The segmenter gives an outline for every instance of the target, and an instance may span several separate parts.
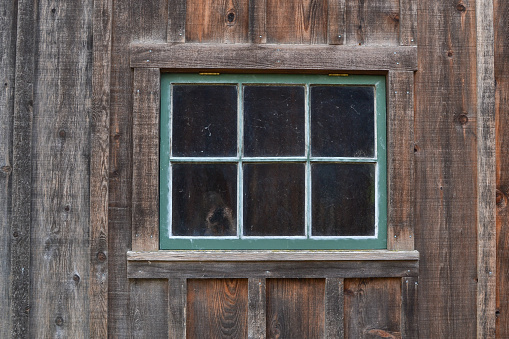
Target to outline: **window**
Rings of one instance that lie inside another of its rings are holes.
[[[166,73],[161,77],[160,199],[160,249],[381,249],[387,247],[386,116],[385,76],[356,75],[345,76],[276,74],[231,74],[211,75]]]

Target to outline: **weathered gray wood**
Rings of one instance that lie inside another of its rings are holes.
[[[267,41],[266,23],[267,17],[267,0],[249,0],[249,27],[250,41],[253,43],[266,43]]]
[[[346,0],[328,0],[328,43],[332,45],[341,45],[345,43],[346,27]]]
[[[493,14],[493,0],[476,0],[477,52],[477,183],[477,279],[477,338],[495,338],[496,277],[496,163],[495,112],[494,40]]]
[[[186,321],[187,299],[187,279],[171,278],[168,281],[168,339],[175,339],[186,338]]]
[[[186,14],[186,0],[172,0],[168,2],[168,19],[167,38],[167,42],[185,42],[185,36]]]
[[[32,141],[32,198],[22,213],[29,213],[31,205],[32,220],[30,249],[32,253],[30,275],[32,279],[30,309],[30,338],[90,338],[89,330],[88,275],[90,271],[89,225],[90,201],[89,172],[90,150],[90,123],[92,83],[92,36],[93,2],[41,2],[37,4],[37,20],[30,19],[27,25],[36,30],[34,94]]]
[[[402,338],[408,338],[419,339],[419,328],[418,315],[419,311],[418,306],[418,277],[406,277],[402,278],[401,317],[401,334]]]
[[[159,69],[135,69],[133,91],[133,158],[141,160],[133,163],[132,220],[133,239],[132,244],[133,250],[157,250],[159,246],[159,202],[159,181],[159,116],[160,94],[160,74]]]
[[[266,338],[266,279],[262,278],[249,278],[248,283],[248,339],[262,339]]]
[[[329,261],[325,262],[315,261],[304,261],[300,262],[288,261],[280,262],[276,261],[264,262],[257,261],[231,262],[168,262],[128,261],[128,277],[141,279],[146,278],[167,278],[171,277],[186,278],[301,278],[358,277],[397,277],[416,276],[418,272],[418,261],[408,260],[410,261]]]
[[[388,209],[387,248],[391,250],[414,250],[414,217],[413,213],[414,179],[414,169],[413,165],[414,151],[414,72],[389,72],[388,81],[388,126],[387,130],[388,188]]]
[[[418,18],[417,13],[417,0],[400,0],[400,16],[399,20],[400,30],[400,37],[399,37],[401,45],[417,45],[417,22]]]
[[[92,88],[91,142],[90,177],[90,261],[89,294],[90,316],[90,336],[94,338],[107,338],[108,300],[108,196],[109,162],[110,88],[112,16],[112,0],[94,0],[94,18],[93,35],[94,39],[93,52]]]
[[[229,69],[302,70],[361,70],[365,71],[382,70],[400,70],[411,71],[417,69],[417,49],[413,47],[402,46],[388,47],[370,47],[336,46],[332,45],[326,46],[281,45],[257,44],[252,45],[240,44],[228,45],[208,44],[132,44],[131,49],[131,66],[147,68],[192,69]]]
[[[128,315],[130,327],[130,338],[138,338],[142,339],[151,338],[168,338],[168,281],[163,279],[153,280],[130,280],[130,288],[129,311]]]
[[[169,0],[150,0],[148,1],[134,1],[130,3],[131,17],[132,22],[129,24],[133,26],[131,32],[131,41],[144,42],[167,42],[168,22],[169,15],[168,8]]]
[[[327,278],[325,286],[325,338],[330,339],[335,339],[344,338],[344,280],[341,278]]]
[[[380,250],[358,251],[285,251],[281,250],[275,251],[268,250],[226,251],[187,251],[183,250],[175,251],[164,250],[152,252],[143,252],[131,251],[127,252],[127,261],[197,261],[201,262],[214,261],[398,261],[407,260],[414,261],[419,259],[419,252],[415,251],[394,251]]]
[[[16,54],[14,90],[12,159],[12,212],[10,232],[10,290],[8,299],[11,303],[11,328],[13,337],[30,337],[29,311],[31,307],[30,284],[30,276],[32,269],[30,257],[31,247],[31,227],[32,155],[32,128],[34,97],[33,91],[35,47],[35,28],[34,24],[36,16],[35,5],[33,1],[17,1],[17,16],[16,22],[17,26]],[[15,10],[12,15],[16,15]]]

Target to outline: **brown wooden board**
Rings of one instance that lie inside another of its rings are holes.
[[[267,17],[266,26],[268,43],[303,44],[322,44],[327,43],[327,0],[297,0],[293,1],[279,0],[267,0]]]
[[[401,279],[402,287],[401,323],[401,334],[402,338],[410,338],[419,339],[419,324],[418,320],[419,316],[418,303],[418,277],[406,277]]]
[[[267,5],[267,0],[249,0],[249,27],[250,41],[253,43],[266,43],[267,41],[266,25]]]
[[[186,23],[185,33],[187,42],[202,42],[231,43],[248,42],[248,37],[249,23],[248,0],[240,0],[236,1],[230,0],[187,0]]]
[[[266,279],[262,278],[249,278],[248,283],[248,337],[250,339],[262,339],[266,338]]]
[[[186,331],[188,339],[217,338],[247,338],[248,329],[248,283],[247,279],[189,279],[187,286],[187,327]]]
[[[495,108],[496,118],[496,203],[497,216],[496,218],[497,238],[496,255],[497,259],[496,276],[496,334],[497,338],[504,338],[509,337],[509,206],[509,140],[507,132],[509,128],[509,39],[509,27],[506,22],[509,15],[509,2],[501,0],[493,1],[494,7],[495,66],[496,96]]]
[[[187,279],[175,278],[169,278],[168,283],[168,339],[178,339],[186,337],[186,318],[187,296]]]
[[[185,42],[185,35],[186,13],[186,0],[173,0],[168,2],[168,15],[167,38],[167,42]]]
[[[142,339],[149,338],[168,338],[168,281],[163,279],[158,280],[130,280],[130,290],[129,311],[128,315],[130,327],[130,338],[138,338]]]
[[[325,279],[267,279],[267,338],[324,338],[325,311],[324,305],[325,285]]]
[[[477,266],[477,195],[476,78],[476,50],[474,42],[476,38],[474,1],[455,3],[432,0],[419,1],[418,35],[419,47],[419,69],[416,75],[416,106],[414,124],[416,145],[415,150],[415,247],[421,253],[419,279],[419,329],[423,338],[473,338],[476,332]]]
[[[347,10],[346,14],[347,24],[346,22],[347,44],[362,45],[399,45],[400,21],[400,0],[371,1],[359,0],[346,0],[346,6]]]
[[[399,18],[400,26],[400,45],[417,45],[417,19],[418,21],[417,10],[418,0],[400,0],[400,14]]]
[[[346,27],[346,0],[328,0],[328,44],[334,44],[341,45],[345,43]]]
[[[345,279],[344,283],[345,307],[345,338],[390,338],[397,339],[402,338],[400,329],[401,321],[401,279]]]
[[[31,273],[30,338],[89,338],[88,275],[90,271],[89,238],[90,191],[89,187],[90,135],[90,119],[92,88],[92,34],[93,2],[42,2],[37,5],[36,45],[35,74],[33,88],[32,184],[31,208],[32,212],[31,248]],[[34,22],[31,18],[27,25],[34,28]]]

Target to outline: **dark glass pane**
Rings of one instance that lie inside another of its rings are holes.
[[[172,164],[172,234],[180,236],[231,236],[236,234],[236,230],[237,168],[236,164]]]
[[[362,157],[374,157],[375,132],[374,127],[374,87],[316,86],[312,86],[311,91],[311,138],[312,156]]]
[[[312,164],[312,235],[317,236],[367,236],[375,234],[375,165],[371,164]]]
[[[237,87],[232,85],[174,85],[173,90],[173,124],[172,151],[174,156],[235,156],[237,152]]]
[[[292,163],[278,164],[271,163],[269,164],[244,164],[244,211],[244,234],[251,236],[287,236],[304,235],[305,215],[305,165]]]
[[[304,87],[300,86],[245,86],[244,91],[244,155],[249,156],[287,156],[304,155],[305,147],[305,132]]]

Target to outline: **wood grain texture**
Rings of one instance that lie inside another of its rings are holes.
[[[135,69],[133,91],[133,158],[141,161],[135,161],[133,165],[132,218],[132,232],[133,239],[132,244],[133,250],[157,250],[159,246],[159,169],[159,117],[160,95],[160,74],[159,69]]]
[[[187,338],[191,339],[198,338],[247,338],[248,302],[248,279],[190,279],[187,288],[188,293],[187,300]]]
[[[134,1],[130,3],[131,17],[131,25],[135,28],[131,30],[131,42],[167,42],[168,20],[168,4],[169,0],[151,0],[149,1]]]
[[[249,0],[187,0],[186,23],[185,33],[187,42],[200,42],[233,43],[248,42],[249,32],[249,11],[248,13]]]
[[[410,338],[419,339],[419,324],[418,320],[419,316],[418,301],[418,277],[407,277],[401,279],[402,287],[401,322],[401,338]]]
[[[266,26],[268,43],[291,44],[322,44],[327,43],[327,0],[297,0],[293,1],[277,0],[267,0],[267,17]]]
[[[496,116],[496,181],[497,189],[496,193],[497,213],[496,219],[497,235],[496,255],[497,259],[496,278],[496,337],[501,338],[509,337],[509,210],[508,206],[509,188],[509,140],[507,132],[509,127],[509,26],[506,21],[509,16],[509,1],[494,0],[494,29],[495,52],[494,57],[496,88],[495,112]]]
[[[175,339],[186,338],[186,323],[187,301],[187,279],[171,278],[168,281],[168,339]]]
[[[419,279],[419,330],[422,338],[446,338],[450,337],[471,338],[476,335],[477,263],[477,176],[476,75],[476,49],[473,43],[476,39],[474,1],[464,1],[460,4],[430,0],[419,1],[418,39],[419,43],[419,70],[416,74],[415,90],[416,96],[416,106],[414,124],[415,146],[415,245],[421,256]]]
[[[90,157],[90,122],[92,106],[92,46],[93,2],[40,2],[37,8],[35,77],[34,86],[32,165],[32,188],[31,271],[30,338],[90,338],[88,293],[89,289],[90,255],[89,249],[90,201],[89,171]]]
[[[402,338],[400,330],[401,320],[401,279],[345,279],[344,284],[345,304],[345,338],[388,338],[397,339]]]
[[[413,212],[414,202],[413,198],[414,194],[414,109],[414,72],[389,72],[388,81],[388,96],[389,100],[388,109],[388,144],[387,148],[388,170],[388,216],[387,239],[387,248],[391,250],[414,250],[414,217]]]
[[[267,0],[249,0],[249,26],[250,42],[255,43],[267,43],[266,19],[267,21]]]
[[[90,322],[90,336],[94,338],[107,338],[108,300],[108,193],[109,166],[110,86],[111,62],[111,50],[112,0],[94,0],[94,18],[93,33],[94,41],[93,50],[92,95],[91,137],[90,182],[90,267],[89,288]]]
[[[266,338],[266,279],[262,278],[250,278],[248,281],[248,339],[262,339]]]
[[[328,43],[335,45],[341,45],[345,43],[346,27],[346,0],[328,0]]]
[[[337,46],[331,45],[325,46],[249,44],[222,45],[214,44],[134,44],[131,47],[131,66],[136,68],[199,69],[250,69],[273,70],[314,70],[318,71],[331,70],[359,70],[363,71],[386,70],[412,71],[417,69],[417,47],[375,47]]]
[[[167,38],[167,42],[185,42],[185,36],[186,14],[186,0],[172,0],[168,2],[168,15]]]
[[[344,279],[340,278],[327,278],[325,285],[325,331],[324,338],[331,339],[344,338]]]
[[[168,281],[161,279],[159,280],[136,280],[130,281],[129,319],[130,329],[130,338],[138,338],[142,339],[151,338],[168,338]]]
[[[417,22],[418,18],[417,14],[417,10],[418,0],[400,0],[400,45],[417,45]]]
[[[399,45],[400,23],[400,0],[373,1],[357,0],[346,0],[347,11],[346,18],[347,43],[355,45]]]
[[[12,334],[11,329],[12,325],[10,293],[11,284],[10,280],[11,268],[11,252],[10,243],[13,236],[11,232],[12,190],[13,130],[15,74],[16,64],[16,27],[17,1],[2,1],[0,5],[0,44],[1,48],[0,53],[0,85],[2,89],[0,93],[0,258],[4,258],[0,262],[0,302],[0,338],[6,338]]]
[[[325,311],[324,305],[325,285],[325,279],[268,279],[267,284],[267,338],[324,338]]]

